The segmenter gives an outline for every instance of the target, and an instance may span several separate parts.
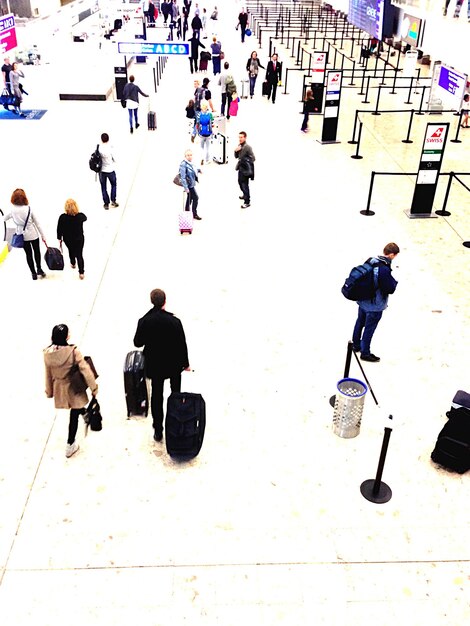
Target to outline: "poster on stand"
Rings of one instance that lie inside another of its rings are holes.
[[[339,143],[337,140],[337,130],[340,106],[342,79],[342,70],[331,70],[327,72],[325,106],[323,122],[321,143]]]

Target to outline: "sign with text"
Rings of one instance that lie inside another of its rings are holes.
[[[428,123],[426,129],[415,187],[411,209],[407,214],[411,217],[431,217],[433,204],[438,182],[439,173],[441,168],[446,141],[450,124],[448,123]]]
[[[467,74],[458,71],[446,64],[436,62],[433,69],[433,73],[428,105],[430,110],[452,110],[459,111],[461,106],[462,99],[465,93],[467,80]]]
[[[349,4],[348,21],[376,38],[381,39],[383,22],[385,0],[350,0]]]
[[[327,53],[320,51],[316,51],[312,53],[311,68],[311,83],[319,83],[324,84],[325,70],[326,65],[327,61]]]
[[[327,72],[325,105],[321,143],[336,143],[337,131],[340,103],[342,79],[342,71],[335,70],[331,70]]]
[[[15,24],[15,19],[13,14],[9,14],[0,18],[0,54],[4,54],[10,50],[17,47],[16,29]]]
[[[136,55],[165,55],[188,56],[190,51],[190,44],[186,43],[177,43],[173,44],[169,43],[152,43],[144,41],[136,41],[132,42],[118,42],[118,52],[124,54],[135,56]]]

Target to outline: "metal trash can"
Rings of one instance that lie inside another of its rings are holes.
[[[343,438],[355,438],[360,432],[360,428],[366,391],[367,387],[362,381],[351,378],[344,378],[337,383],[338,394],[336,393],[333,418],[333,430],[336,435]]]

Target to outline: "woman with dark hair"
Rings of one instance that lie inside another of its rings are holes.
[[[16,98],[15,109],[14,113],[21,115],[21,117],[25,117],[25,113],[21,113],[21,103],[23,99],[22,92],[20,86],[20,77],[24,78],[24,74],[18,67],[18,65],[15,61],[12,65],[12,68],[9,75],[10,79],[10,84],[12,93]]]
[[[304,116],[301,128],[301,132],[308,133],[308,125],[309,115],[317,110],[315,107],[315,103],[312,89],[307,89],[303,105],[303,112]]]
[[[37,280],[38,275],[43,278],[47,276],[41,267],[41,261],[39,237],[40,235],[44,243],[46,243],[42,229],[29,205],[28,199],[23,189],[15,189],[11,197],[11,201],[12,207],[11,211],[3,216],[3,220],[5,221],[11,218],[15,224],[17,234],[23,234],[24,240],[24,249],[26,256],[27,263],[31,272],[33,280]],[[33,252],[36,264],[36,268],[34,264],[33,257]]]
[[[246,69],[248,73],[249,77],[250,89],[250,98],[253,98],[255,86],[259,71],[259,68],[266,69],[261,64],[257,56],[257,52],[253,51],[250,57],[247,62]]]
[[[76,346],[68,343],[69,335],[69,330],[66,324],[55,325],[52,331],[51,344],[44,351],[46,397],[54,399],[56,409],[70,409],[70,415],[66,453],[66,458],[70,457],[80,448],[75,439],[78,427],[79,416],[84,413],[84,408],[88,403],[86,387],[82,392],[78,392],[71,387],[71,374],[78,368],[88,388],[90,388],[93,396],[97,396],[98,388],[96,380],[90,367]]]
[[[84,280],[84,265],[83,254],[84,240],[83,223],[87,220],[87,216],[80,212],[79,208],[75,200],[68,198],[65,203],[65,211],[59,218],[57,226],[57,238],[62,244],[62,239],[68,248],[71,266],[74,270],[77,262],[80,280]]]

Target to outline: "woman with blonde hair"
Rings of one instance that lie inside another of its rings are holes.
[[[84,239],[83,224],[87,219],[86,215],[80,212],[79,208],[75,200],[68,198],[65,203],[65,211],[59,218],[57,226],[57,237],[62,247],[62,240],[68,249],[71,266],[74,270],[78,262],[79,279],[84,280],[84,264],[83,255]]]

